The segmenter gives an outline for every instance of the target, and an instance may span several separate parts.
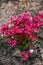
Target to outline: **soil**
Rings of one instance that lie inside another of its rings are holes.
[[[38,13],[43,13],[43,0],[0,0],[0,25],[2,25],[3,23],[6,23],[6,22],[9,23],[10,22],[10,19],[9,18],[10,15],[14,15],[19,13],[21,13],[25,11],[27,11],[31,13],[31,15],[37,15]],[[2,48],[0,43],[0,65],[26,65],[27,64],[27,65],[43,65],[43,31],[41,31],[41,33],[39,35],[42,39],[38,39],[38,42],[40,43],[35,45],[35,49],[34,50],[35,50],[34,54],[31,56],[31,60],[28,60],[28,62],[22,62],[22,61],[19,61],[19,59],[16,58],[16,56],[21,56],[20,51],[19,49],[12,48],[6,44],[6,45],[2,45]],[[40,50],[40,52],[38,52],[38,49]],[[0,41],[1,42],[1,41]],[[16,56],[15,55],[16,55]]]

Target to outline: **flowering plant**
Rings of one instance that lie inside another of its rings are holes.
[[[19,48],[23,50],[21,51],[22,57],[21,56],[22,60],[25,60],[28,59],[28,58],[30,54],[33,53],[33,50],[26,50],[26,49],[29,49],[29,46],[32,44],[33,44],[33,41],[35,41],[37,39],[37,32],[43,24],[43,14],[40,14],[36,16],[31,16],[30,13],[27,12],[24,12],[25,13],[19,14],[14,16],[10,16],[10,18],[11,20],[9,24],[6,23],[1,26],[0,26],[0,34],[3,34],[5,37],[10,38],[7,40],[8,44],[12,45],[12,46],[16,46],[17,45]],[[26,51],[25,50],[26,50]]]

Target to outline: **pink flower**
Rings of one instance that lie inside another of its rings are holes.
[[[2,29],[7,29],[8,27],[9,26],[5,23],[4,25],[3,23]]]
[[[15,46],[17,43],[16,39],[15,41],[14,39],[11,44],[13,45],[11,46]]]
[[[42,19],[43,17],[43,13],[39,13],[39,15]]]
[[[8,43],[11,44],[12,42],[11,38],[10,40],[9,38]]]
[[[9,32],[7,31],[3,33],[6,35],[4,36],[8,37],[9,36]]]
[[[33,31],[30,29],[28,29],[23,32],[30,35],[31,34],[32,34]]]
[[[39,21],[41,22],[38,22],[38,25],[39,27],[43,25],[43,21]]]
[[[16,33],[22,33],[22,29],[16,29]]]
[[[22,55],[22,60],[24,61],[28,59],[28,55],[24,55],[23,57]]]
[[[12,20],[14,16],[13,16],[8,17]]]
[[[12,39],[8,40],[8,43],[12,45],[13,46],[14,46],[18,43],[17,42],[16,40],[10,40]]]
[[[2,27],[1,31],[4,32],[7,30],[8,30],[8,25],[6,23],[2,25]]]
[[[21,52],[22,56],[22,60],[25,60],[29,57],[27,52],[25,51],[23,51]]]
[[[9,18],[12,18],[10,24],[16,24],[17,22],[17,18],[19,17],[16,16],[14,16]]]
[[[27,53],[24,51],[22,51],[21,54],[24,55]]]
[[[36,40],[36,38],[37,36],[32,34],[31,36],[30,34],[30,38],[32,41]]]
[[[22,28],[19,26],[15,26],[14,29],[15,27],[15,32],[18,33],[22,33]]]
[[[17,33],[16,32],[14,28],[10,28],[9,31],[11,36],[13,36]]]
[[[30,13],[28,12],[23,12],[22,16],[23,16],[24,19],[29,19],[30,17]]]

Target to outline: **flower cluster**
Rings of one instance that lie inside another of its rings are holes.
[[[31,54],[33,53],[33,49],[26,51],[21,51],[22,56],[22,60],[24,60],[28,59]]]
[[[43,24],[43,14],[40,14],[36,16],[31,16],[30,13],[26,12],[24,12],[24,13],[13,16],[10,16],[11,21],[10,22],[9,24],[6,23],[1,26],[0,27],[0,34],[2,34],[7,37],[9,38],[8,43],[13,46],[17,45],[21,45],[23,47],[21,48],[26,48],[30,46],[28,45],[29,41],[32,41],[36,40],[37,36],[37,32],[39,29]],[[20,54],[24,55],[22,57],[23,60],[26,60],[29,56],[29,54],[24,51]],[[33,42],[31,42],[31,43],[32,43]]]

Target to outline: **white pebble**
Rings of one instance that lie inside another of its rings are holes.
[[[30,49],[30,51],[32,54],[34,50],[32,49]]]

